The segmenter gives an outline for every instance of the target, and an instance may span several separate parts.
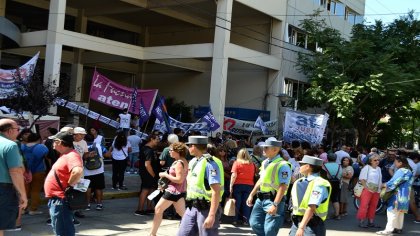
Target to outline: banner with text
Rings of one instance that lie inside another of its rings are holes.
[[[283,141],[290,142],[294,140],[306,141],[312,144],[321,144],[329,116],[326,112],[324,115],[320,114],[310,114],[291,110],[287,110],[285,117],[285,122],[283,134]]]
[[[132,100],[133,96],[133,89],[119,84],[110,80],[106,77],[95,70],[93,75],[91,87],[90,92],[90,99],[104,104],[117,109],[123,110],[127,108],[130,112],[135,114],[139,114],[140,106],[135,106],[133,112],[131,109]],[[158,90],[157,89],[143,90],[137,89],[137,93],[135,97],[135,104],[143,104],[149,115],[150,113],[156,98]]]
[[[0,99],[5,99],[15,93],[15,90],[19,82],[26,84],[30,81],[33,75],[39,55],[39,51],[38,53],[22,66],[16,69],[8,70],[0,69]]]
[[[275,120],[264,122],[265,126],[267,130],[266,134],[263,134],[262,130],[259,128],[255,128],[254,126],[255,122],[251,121],[248,121],[240,120],[224,116],[224,123],[223,127],[224,131],[237,135],[250,135],[252,132],[253,136],[275,136],[278,132],[278,124],[277,120]]]

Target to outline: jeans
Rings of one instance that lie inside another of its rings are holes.
[[[73,213],[70,209],[67,202],[64,200],[57,198],[53,198],[48,201],[48,205],[51,219],[52,227],[55,234],[55,235],[60,236],[74,236],[75,234],[75,229],[73,223]]]
[[[320,221],[320,222],[316,227],[312,227],[306,226],[305,230],[304,231],[304,236],[314,236],[312,235],[321,236],[325,236],[326,234],[326,230],[325,226],[324,221]],[[298,227],[294,224],[293,223],[290,231],[289,236],[295,236],[298,229]]]
[[[113,188],[116,188],[117,184],[117,182],[120,188],[123,187],[125,169],[127,165],[127,161],[125,160],[118,160],[112,159],[112,184]]]
[[[16,219],[18,215],[19,198],[15,189],[12,184],[0,183],[0,230],[9,229],[14,229],[16,225]]]
[[[240,184],[237,184],[233,185],[233,196],[235,200],[236,213],[234,219],[236,221],[244,219],[245,222],[248,222],[250,217],[251,211],[251,207],[247,206],[246,201],[250,194],[253,188],[253,186],[252,185]]]
[[[130,165],[131,166],[127,167],[127,171],[134,171],[135,167],[134,166],[135,162],[138,160],[139,156],[139,152],[132,152],[128,154],[128,156],[130,163]]]
[[[277,210],[277,214],[274,216],[266,213],[274,202],[269,199],[265,199],[263,200],[257,199],[252,210],[250,218],[250,225],[254,232],[258,236],[276,236],[280,228],[283,224],[284,220],[284,213],[285,202],[284,197],[278,205]]]

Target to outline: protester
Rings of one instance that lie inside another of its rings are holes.
[[[377,228],[378,226],[374,224],[374,221],[376,210],[380,195],[379,193],[381,189],[380,187],[382,184],[382,178],[381,169],[382,168],[378,167],[379,161],[379,154],[373,154],[369,156],[368,165],[364,166],[360,173],[359,180],[362,184],[364,188],[360,197],[360,205],[357,214],[357,218],[359,221],[359,227],[365,228],[372,227]]]
[[[308,236],[312,235],[321,236],[325,236],[326,234],[325,221],[327,217],[328,213],[329,199],[331,195],[331,184],[320,176],[320,171],[322,170],[323,160],[317,157],[305,155],[300,163],[301,165],[300,172],[305,176],[296,181],[292,189],[293,214],[292,217],[293,224],[289,236],[299,236],[303,235]]]
[[[389,181],[380,186],[385,187],[387,192],[391,191],[395,191],[396,193],[392,195],[387,204],[387,223],[385,229],[386,230],[375,232],[379,235],[384,235],[401,234],[403,229],[404,218],[404,214],[407,213],[409,206],[409,198],[412,184],[414,180],[412,170],[408,162],[406,157],[402,156],[395,157],[394,165],[398,169],[393,176]]]
[[[397,155],[397,150],[394,148],[389,148],[388,147],[386,156],[380,161],[379,166],[381,168],[382,178],[382,182],[388,182],[391,178],[392,177],[389,170],[391,170],[390,169],[394,163],[395,158]]]
[[[170,151],[170,146],[166,147],[165,147],[159,157],[160,163],[160,164],[162,167],[162,168],[166,169],[172,166],[172,164],[174,161],[173,157],[170,154],[169,149]],[[177,135],[175,134],[169,134],[167,140],[169,144],[170,145],[174,143],[179,142],[179,139]]]
[[[346,157],[344,157],[341,162],[342,172],[341,192],[340,197],[340,215],[344,216],[348,215],[347,208],[348,203],[349,199],[349,185],[350,181],[353,176],[354,172],[352,165],[352,158]]]
[[[140,145],[142,141],[140,137],[137,135],[135,130],[130,130],[130,134],[127,138],[128,141],[131,145],[132,151],[128,154],[129,164],[127,167],[126,173],[137,174],[138,174],[137,170],[134,170],[139,167],[137,166],[136,168],[135,164],[138,160],[139,159]]]
[[[21,149],[27,164],[28,169],[31,171],[32,177],[32,181],[31,181],[25,185],[27,195],[30,200],[29,209],[29,215],[36,215],[44,213],[38,210],[41,200],[40,196],[42,188],[46,175],[45,157],[48,153],[48,149],[44,144],[40,144],[41,138],[38,134],[32,133],[27,137],[27,143],[21,145]]]
[[[92,141],[95,143],[105,146],[105,138],[101,135],[99,134],[99,130],[95,127],[90,127],[89,130],[89,134],[91,134],[92,135],[94,140]]]
[[[54,139],[54,149],[58,151],[61,155],[60,157],[53,166],[51,171],[48,174],[44,186],[45,196],[49,199],[48,204],[52,226],[55,235],[63,235],[70,236],[75,235],[75,230],[73,222],[73,213],[65,199],[65,194],[63,189],[71,188],[76,185],[83,175],[83,167],[82,160],[80,156],[73,146],[73,135],[69,132],[60,132],[49,138]],[[60,184],[56,181],[58,177]]]
[[[21,226],[15,224],[19,213],[19,209],[26,209],[28,202],[25,189],[23,174],[24,171],[23,160],[19,150],[19,146],[14,142],[17,138],[20,129],[16,122],[10,119],[0,119],[0,210],[0,236],[4,236],[4,230],[14,229]]]
[[[120,113],[117,118],[117,122],[119,122],[119,129],[123,131],[127,138],[128,135],[128,132],[130,128],[131,116],[130,112],[129,114],[127,108],[123,110],[123,113]]]
[[[260,173],[260,178],[255,185],[247,200],[247,205],[250,206],[254,205],[250,217],[250,224],[254,232],[258,236],[267,235],[269,236],[277,234],[284,221],[284,216],[285,196],[291,177],[291,170],[290,163],[284,161],[280,155],[282,145],[282,141],[278,141],[273,137],[271,137],[266,140],[264,146],[263,144],[264,156],[268,158],[263,161]],[[258,195],[255,204],[253,204],[253,196]],[[276,176],[273,180],[272,176]]]
[[[256,166],[258,170],[259,169],[260,169],[262,161],[264,160],[263,155],[262,157],[263,152],[262,148],[258,145],[254,145],[252,154],[251,155],[251,159]]]
[[[96,207],[95,209],[99,211],[103,210],[103,205],[102,201],[103,197],[103,189],[105,189],[104,163],[103,158],[104,160],[103,154],[107,152],[106,148],[99,142],[98,143],[94,141],[94,136],[90,135],[85,135],[85,139],[87,143],[89,151],[93,152],[94,157],[86,157],[84,160],[85,162],[91,158],[99,158],[101,164],[99,168],[93,169],[88,169],[88,165],[84,165],[84,173],[85,179],[89,179],[90,181],[88,188],[86,192],[87,199],[89,203],[86,210],[91,210],[91,205],[90,203],[92,191],[96,194],[94,194],[96,203]]]
[[[144,205],[146,201],[146,197],[156,189],[157,189],[157,182],[159,177],[158,175],[160,168],[159,162],[155,152],[155,150],[160,140],[159,136],[155,134],[152,134],[147,137],[145,141],[145,145],[141,148],[139,158],[139,171],[141,179],[141,185],[139,199],[139,203],[137,209],[134,214],[137,215],[145,215],[150,212],[154,212],[151,205],[149,203],[148,208],[145,212]]]
[[[336,158],[336,163],[339,164],[341,163],[341,159],[344,157],[350,157],[349,153],[346,151],[348,150],[346,145],[342,145],[341,149],[335,152],[335,153],[337,157]]]
[[[251,207],[246,204],[246,201],[253,188],[254,184],[254,177],[255,173],[258,169],[252,161],[250,156],[246,148],[238,150],[237,158],[232,167],[232,171],[230,183],[230,189],[231,195],[235,199],[235,203],[236,215],[235,213],[233,224],[236,225],[241,222],[245,225],[249,225],[249,220],[251,211]]]
[[[330,201],[333,203],[334,210],[334,214],[333,219],[339,220],[341,219],[340,212],[340,204],[339,206],[340,199],[341,187],[340,189],[342,174],[342,169],[340,165],[336,162],[337,156],[335,153],[329,153],[327,156],[328,162],[324,164],[324,169],[327,173],[327,178],[332,188],[331,193]],[[347,156],[343,156],[342,158],[343,158]],[[350,158],[349,156],[346,158]]]
[[[126,134],[122,131],[118,131],[116,136],[109,151],[112,153],[112,189],[117,190],[127,190],[124,184],[124,174],[127,164],[128,152],[129,154],[132,150],[130,142],[128,142]],[[118,183],[118,188],[117,186]]]
[[[44,144],[48,149],[49,152],[48,153],[46,157],[46,169],[47,167],[46,173],[48,173],[51,169],[52,166],[56,161],[59,157],[59,153],[53,148],[53,140],[47,138],[44,143]],[[57,129],[49,127],[47,130],[48,130],[49,134],[49,136],[51,136],[55,135],[58,131]]]
[[[220,207],[219,207],[224,187],[223,167],[221,162],[218,158],[213,157],[206,153],[208,141],[208,137],[204,136],[188,136],[189,153],[196,158],[190,161],[189,166],[189,170],[187,177],[187,193],[186,202],[187,208],[180,225],[177,236],[192,235],[218,235],[219,222],[221,215]]]
[[[216,157],[220,159],[222,163],[223,167],[224,175],[224,182],[225,184],[224,189],[224,193],[222,197],[222,201],[221,204],[223,207],[225,203],[227,198],[230,194],[229,190],[231,174],[231,166],[229,153],[234,154],[236,158],[237,149],[236,151],[236,145],[233,145],[234,141],[230,140],[226,143],[230,143],[228,146],[232,148],[230,149],[226,146],[221,146],[217,147],[216,152]]]
[[[155,208],[155,213],[153,221],[150,235],[155,236],[160,225],[163,217],[163,213],[168,207],[172,205],[175,207],[176,211],[181,217],[184,215],[185,209],[186,181],[188,170],[188,162],[185,158],[188,150],[185,144],[178,142],[176,142],[172,144],[171,143],[169,151],[172,158],[175,159],[168,172],[162,172],[158,174],[162,178],[166,178],[170,181],[167,188],[161,190],[165,192],[157,204]]]

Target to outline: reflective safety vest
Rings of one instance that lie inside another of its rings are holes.
[[[290,168],[290,163],[289,163],[281,158],[277,158],[266,167],[266,170],[263,165],[262,167],[263,173],[264,175],[260,177],[261,181],[260,186],[260,191],[263,192],[271,192],[278,191],[278,190],[280,186],[280,182],[278,172],[281,167],[285,165],[289,165]]]
[[[190,161],[188,173],[187,178],[187,194],[186,199],[189,200],[197,199],[210,201],[212,193],[210,188],[206,190],[205,183],[205,173],[207,163],[212,161],[216,162],[219,170],[220,180],[220,201],[222,200],[222,196],[224,192],[224,175],[222,162],[217,158],[213,156],[213,157],[207,154],[199,160],[196,158]]]
[[[328,214],[328,209],[329,201],[331,193],[331,186],[329,182],[321,177],[316,177],[311,181],[309,182],[305,192],[303,193],[299,193],[297,188],[298,182],[302,181],[304,177],[299,179],[294,183],[291,194],[292,198],[293,210],[292,214],[298,216],[303,216],[308,206],[309,201],[313,190],[315,186],[323,186],[327,188],[328,192],[328,198],[321,203],[315,210],[315,215],[319,217],[324,221],[325,221]],[[301,202],[298,201],[301,200]]]

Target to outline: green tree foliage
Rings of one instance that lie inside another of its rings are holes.
[[[353,126],[358,132],[359,143],[365,144],[370,142],[370,137],[379,131],[378,125],[381,118],[390,115],[390,127],[398,127],[407,113],[407,108],[411,102],[419,100],[420,86],[420,22],[410,13],[406,16],[395,20],[387,26],[378,20],[374,25],[357,24],[353,27],[351,39],[346,40],[341,37],[338,31],[327,26],[324,20],[319,19],[318,13],[310,18],[302,21],[301,26],[308,34],[308,43],[318,45],[318,50],[312,54],[304,53],[299,53],[298,67],[309,79],[311,87],[306,91],[307,95],[302,103],[303,106],[315,107],[324,106],[330,115],[332,126],[339,124],[345,119],[350,120]]]
[[[168,114],[173,118],[179,120],[177,121],[186,122],[192,122],[192,106],[187,106],[184,101],[178,102],[177,102],[175,98],[170,97],[165,100],[165,102],[168,110]]]

